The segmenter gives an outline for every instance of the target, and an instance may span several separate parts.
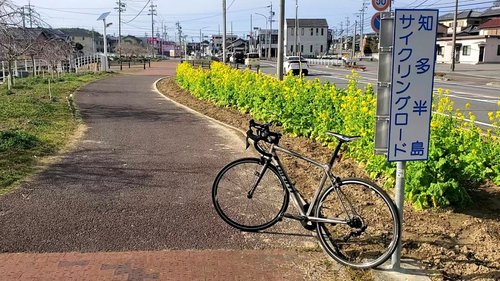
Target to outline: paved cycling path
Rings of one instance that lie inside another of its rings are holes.
[[[282,279],[289,275],[303,280],[307,261],[313,256],[323,256],[323,253],[308,253],[285,250],[286,247],[264,241],[259,234],[243,234],[228,227],[218,218],[212,206],[210,195],[211,183],[219,169],[229,161],[242,156],[244,144],[234,132],[179,107],[152,90],[152,83],[164,75],[174,75],[175,63],[153,65],[151,69],[130,75],[120,75],[96,82],[82,88],[75,98],[88,128],[75,149],[45,171],[13,192],[0,198],[0,253],[0,280],[67,280],[71,279],[98,280],[128,280],[259,279]],[[263,251],[254,249],[269,249],[271,244],[277,249]],[[301,240],[315,241],[300,236]]]

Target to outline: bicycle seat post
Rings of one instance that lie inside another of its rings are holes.
[[[328,164],[330,168],[331,169],[335,161],[335,160],[338,156],[341,146],[345,142],[339,139],[339,141],[336,147],[332,153],[329,161]]]

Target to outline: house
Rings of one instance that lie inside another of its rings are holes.
[[[458,63],[476,64],[481,63],[500,63],[500,7],[492,7],[481,13],[470,10],[466,10],[459,13],[457,17],[457,32],[455,48],[455,61]],[[441,37],[438,36],[437,43],[437,63],[452,63],[453,44],[451,35],[453,31],[453,14],[446,14],[440,18],[440,24],[447,26],[448,30],[447,36]]]
[[[257,47],[260,57],[277,57],[278,43],[278,29],[260,29],[260,27],[257,31]]]
[[[223,35],[219,34],[217,35],[212,35],[209,50],[210,48],[210,54],[214,55],[222,52]],[[236,40],[238,37],[237,35],[233,35],[227,34],[226,37],[226,47],[232,42]]]
[[[457,14],[457,33],[461,32],[468,27],[473,26],[478,26],[481,22],[481,18],[482,14],[479,12],[470,9],[462,11]],[[439,23],[447,27],[448,27],[447,34],[453,34],[454,13],[448,13],[439,17]]]
[[[76,45],[81,45],[81,50],[82,55],[90,55],[96,53],[100,53],[104,52],[104,47],[102,34],[99,33],[93,30],[89,30],[80,28],[61,28],[60,30],[69,36],[70,40]],[[109,49],[110,42],[108,42],[108,47]]]
[[[309,57],[318,56],[327,53],[328,47],[328,24],[326,19],[298,19],[298,25],[295,29],[296,19],[286,19],[286,28],[285,26],[286,33],[285,37],[286,55],[298,55],[297,50],[302,56]]]
[[[493,6],[486,10],[479,16],[481,20],[481,23],[483,23],[487,21],[492,18],[499,17],[500,17],[500,6]]]
[[[248,45],[249,41],[239,38],[234,41],[230,43],[227,47],[227,51],[232,52],[246,52],[248,49]]]

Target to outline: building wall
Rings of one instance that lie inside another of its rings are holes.
[[[484,29],[480,30],[480,35],[500,35],[500,27],[496,28],[492,28]]]
[[[487,38],[487,43],[485,46],[485,62],[499,63],[500,61],[500,55],[498,55],[498,49],[500,45],[500,38]]]
[[[301,49],[301,54],[304,56],[315,56],[323,54],[327,52],[328,42],[328,28],[324,27],[307,27],[303,28],[299,26],[298,33],[299,33],[298,38],[299,45]],[[296,36],[294,27],[287,28],[286,27],[286,32],[285,40],[286,52],[287,55],[291,55],[295,53],[295,40]],[[312,35],[310,34],[312,29]]]
[[[484,52],[483,63],[496,63],[500,62],[500,56],[497,54],[500,43],[500,38],[476,38],[474,39],[457,39],[457,44],[460,44],[459,55],[458,63],[471,64],[475,64],[479,63],[480,55],[480,47],[484,45]],[[450,39],[446,41],[438,41],[437,45],[438,44],[441,48],[441,54],[442,55],[438,54],[436,59],[437,63],[451,63],[452,59],[452,44]],[[468,53],[468,55],[464,54],[465,49],[469,49],[471,51],[465,53]]]

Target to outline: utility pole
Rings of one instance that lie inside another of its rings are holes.
[[[31,5],[29,0],[28,4],[29,16],[30,24],[30,28],[33,28],[32,14],[32,10]]]
[[[295,41],[294,43],[295,55],[299,55],[298,37],[298,31],[299,29],[298,24],[299,26],[298,19],[298,0],[296,0],[295,23]]]
[[[122,24],[121,16],[122,12],[126,11],[125,10],[126,4],[121,1],[123,0],[119,0],[115,3],[119,6],[114,8],[117,10],[118,10],[119,20],[119,25],[118,23],[119,31],[119,38],[118,42],[119,56],[120,66],[120,70],[122,70],[122,47],[121,28],[121,22]]]
[[[272,1],[269,7],[270,7],[270,15],[269,19],[270,23],[269,37],[268,54],[268,59],[271,59],[271,55],[272,37],[273,33],[272,31],[272,27],[273,17],[274,13],[272,9]]]
[[[452,58],[451,71],[455,71],[456,55],[456,42],[457,24],[458,6],[458,0],[455,0],[455,5],[454,18],[453,29],[452,48]]]
[[[223,52],[222,60],[223,58],[223,63],[226,63],[226,32],[227,34],[226,25],[226,11],[227,13],[226,4],[226,0],[223,0],[222,4],[223,14],[223,40],[222,44]]]
[[[340,34],[340,51],[339,53],[342,58],[343,46],[343,22],[341,22],[341,26],[339,36]]]
[[[346,39],[345,37],[346,51],[350,50],[348,49],[349,45],[348,47],[349,35],[349,26],[350,24],[349,17],[346,17]]]
[[[182,27],[180,26],[180,22],[176,22],[176,26],[178,31],[179,39],[179,56],[181,56],[182,50]]]
[[[355,55],[356,36],[357,28],[357,20],[355,20],[354,30],[352,40],[352,48],[351,59],[351,63],[353,62]]]
[[[253,34],[254,36],[253,31],[253,16],[254,15],[250,14],[250,35],[249,48],[249,52],[253,52],[254,51],[253,48]]]
[[[283,58],[284,52],[284,37],[285,15],[285,0],[280,0],[279,22],[278,42],[277,67],[277,75],[279,80],[283,80],[283,66],[284,56]]]
[[[27,28],[26,27],[25,11],[25,7],[23,5],[21,8],[21,12],[23,24],[23,29]]]
[[[157,15],[156,10],[157,5],[155,5],[153,4],[153,0],[151,0],[150,11],[149,9],[150,13],[147,15],[151,15],[151,39],[152,53],[152,57],[155,58],[155,51],[154,32],[154,16]]]
[[[367,7],[367,3],[366,0],[364,0],[363,3],[363,5],[361,11],[361,17],[360,36],[360,50],[361,56],[364,56],[364,22],[365,12]]]

